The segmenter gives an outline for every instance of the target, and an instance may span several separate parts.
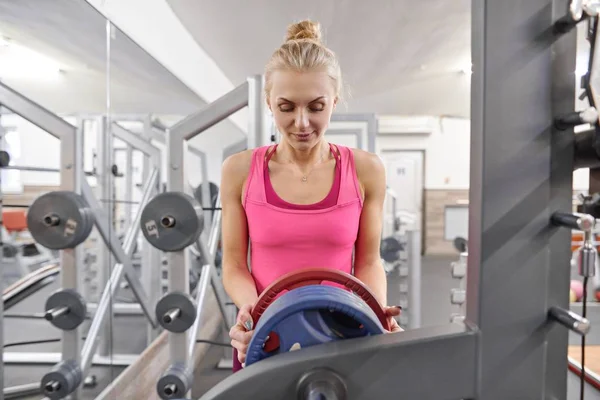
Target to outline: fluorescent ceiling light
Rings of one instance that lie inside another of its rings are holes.
[[[62,72],[59,64],[53,60],[43,55],[25,47],[21,46],[0,38],[0,79],[52,80],[58,78]]]

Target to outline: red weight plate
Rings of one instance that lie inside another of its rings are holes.
[[[253,308],[251,313],[255,326],[261,316],[266,309],[282,291],[309,285],[320,284],[325,281],[339,284],[349,289],[357,295],[370,306],[375,313],[384,328],[389,331],[390,329],[388,321],[383,308],[371,291],[362,284],[358,279],[351,275],[342,271],[324,268],[308,268],[286,274],[266,288],[260,295]]]

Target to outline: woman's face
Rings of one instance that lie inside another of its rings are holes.
[[[334,86],[326,72],[309,72],[275,71],[272,76],[272,84],[267,103],[273,114],[274,120],[278,130],[284,138],[296,150],[305,151],[316,145],[324,134],[329,124],[331,115],[337,102]]]

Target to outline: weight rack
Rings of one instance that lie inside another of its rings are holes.
[[[396,334],[380,335],[319,345],[265,359],[242,370],[222,381],[202,396],[201,400],[248,398],[275,399],[299,398],[299,387],[313,386],[317,394],[342,384],[349,399],[377,398],[462,399],[506,400],[513,399],[565,398],[567,391],[567,347],[569,329],[585,335],[586,322],[568,312],[570,269],[570,230],[590,223],[590,216],[572,216],[572,183],[575,158],[575,137],[572,126],[561,132],[554,123],[562,116],[573,113],[575,106],[576,33],[572,28],[582,20],[574,11],[582,2],[562,0],[472,0],[471,35],[473,73],[471,79],[471,140],[466,317],[464,322],[416,329]],[[600,162],[600,154],[590,151],[597,166]]]
[[[131,262],[131,256],[138,231],[138,224],[132,224],[126,235],[124,246],[121,246],[107,217],[103,206],[95,197],[92,189],[84,178],[83,171],[83,120],[80,119],[77,128],[3,84],[0,83],[0,104],[60,140],[61,154],[60,177],[60,189],[81,194],[93,210],[96,227],[118,261],[107,280],[111,283],[104,288],[103,296],[98,304],[85,342],[81,346],[81,336],[80,327],[62,331],[62,353],[3,352],[4,363],[57,363],[62,360],[76,365],[80,376],[85,376],[92,364],[107,365],[129,365],[138,355],[116,355],[110,358],[96,353],[101,328],[104,324],[109,310],[109,301],[117,289],[121,277],[125,275],[152,327],[156,327],[153,309],[143,286],[135,274]],[[61,277],[61,289],[71,289],[76,292],[80,289],[78,265],[82,265],[82,246],[60,251]],[[143,186],[142,207],[158,184],[158,172],[155,167],[149,174]],[[80,388],[76,388],[72,394],[73,398],[78,398]],[[138,221],[141,214],[141,206],[136,217]]]

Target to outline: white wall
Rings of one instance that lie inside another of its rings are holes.
[[[470,120],[461,118],[409,117],[397,117],[386,116],[380,117],[379,128],[380,133],[377,142],[377,152],[384,150],[425,150],[425,189],[449,189],[469,189],[470,154]]]

